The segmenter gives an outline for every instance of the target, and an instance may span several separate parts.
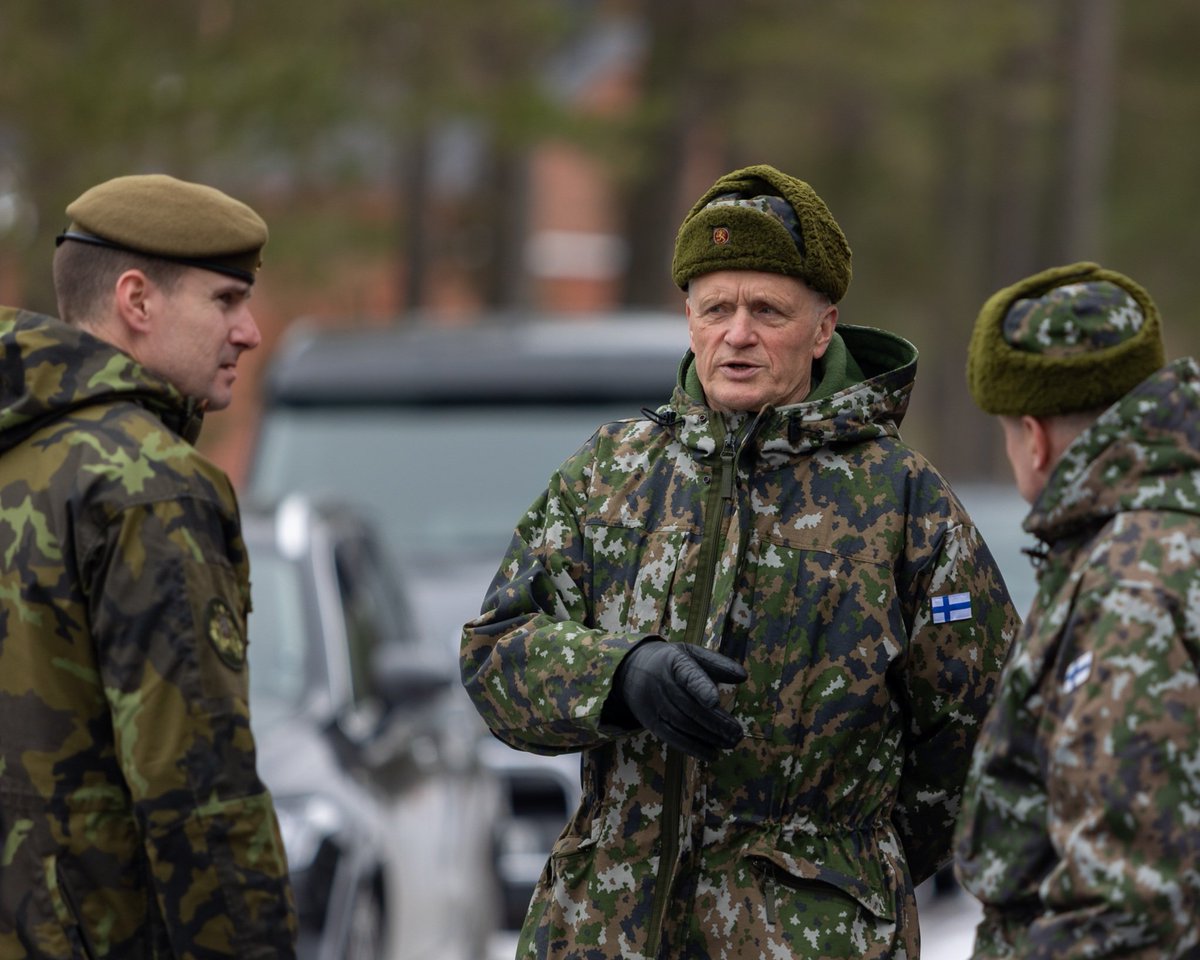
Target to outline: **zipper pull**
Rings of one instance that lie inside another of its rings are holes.
[[[766,922],[767,926],[772,929],[775,927],[777,918],[777,897],[776,882],[768,867],[765,878],[764,887]]]
[[[736,471],[735,458],[737,451],[735,437],[731,434],[727,434],[724,443],[721,455],[721,497],[730,501],[733,497],[734,480]]]

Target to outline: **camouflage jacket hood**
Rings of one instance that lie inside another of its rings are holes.
[[[0,345],[4,349],[0,377],[0,455],[51,422],[80,408],[124,398],[145,407],[173,431],[192,444],[200,433],[202,414],[196,401],[182,397],[169,383],[146,370],[129,356],[83,330],[33,312],[0,307]]]
[[[774,420],[779,432],[761,446],[764,457],[777,462],[833,442],[865,441],[883,436],[896,436],[906,411],[916,377],[917,351],[913,345],[895,334],[872,328],[842,324],[837,327],[828,355],[814,366],[814,398],[787,407],[769,409],[766,419]],[[689,350],[681,362],[671,409],[677,416],[708,409],[694,367],[694,356]],[[726,415],[726,427],[741,428],[750,418],[746,414]]]
[[[1066,449],[1024,525],[1047,545],[1038,564],[1037,595],[1005,669],[998,694],[976,746],[955,841],[959,875],[965,887],[984,904],[974,959],[1120,957],[1150,960],[1191,956],[1200,942],[1200,881],[1195,868],[1200,859],[1200,777],[1200,623],[1196,615],[1200,586],[1200,365],[1183,358],[1147,378],[1107,410]]]
[[[847,355],[863,376],[836,374],[827,363],[809,401],[753,415],[715,415],[696,392],[690,355],[685,356],[671,401],[641,418],[604,424],[554,475],[519,523],[478,618],[464,626],[460,662],[464,684],[492,732],[516,748],[538,753],[582,752],[582,800],[541,874],[521,936],[519,958],[738,956],[912,957],[918,952],[915,884],[943,865],[972,744],[1018,621],[994,562],[961,504],[934,468],[897,435],[915,373],[916,351],[899,337],[870,329],[838,327]],[[714,648],[745,664],[748,680],[723,691],[722,703],[744,728],[744,740],[711,762],[695,761],[642,729],[626,729],[604,712],[615,671],[629,650],[648,636]]]
[[[1134,510],[1170,510],[1200,514],[1200,448],[1183,425],[1200,417],[1200,366],[1190,358],[1178,360],[1149,377],[1102,414],[1100,418],[1067,448],[1023,525],[1028,531],[1050,544],[1085,529],[1101,525],[1119,513]]]

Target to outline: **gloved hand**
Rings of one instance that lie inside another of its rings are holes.
[[[704,760],[715,760],[719,748],[729,749],[743,737],[741,725],[719,706],[719,693],[715,682],[740,683],[748,677],[745,669],[735,661],[725,656],[691,644],[671,643],[658,639],[644,641],[624,657],[614,676],[613,695],[621,699],[635,719],[646,729],[669,745]]]

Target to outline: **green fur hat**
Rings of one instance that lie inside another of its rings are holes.
[[[686,214],[677,236],[672,266],[672,279],[682,290],[697,276],[721,270],[751,270],[795,276],[836,303],[843,297],[851,279],[851,250],[842,231],[823,201],[807,183],[782,173],[772,166],[761,164],[738,169],[719,178]]]
[[[968,349],[967,376],[970,392],[977,405],[988,414],[1048,416],[1106,408],[1165,363],[1159,312],[1147,291],[1128,277],[1088,261],[1047,269],[995,293],[986,301],[977,318]]]

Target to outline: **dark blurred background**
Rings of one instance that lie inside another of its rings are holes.
[[[265,347],[250,357],[232,414],[211,418],[201,445],[238,480],[253,442],[258,377],[281,333],[300,317],[319,324],[405,324],[417,308],[442,323],[467,323],[491,307],[592,313],[631,305],[681,307],[668,275],[675,226],[696,196],[727,168],[766,161],[813,183],[844,227],[854,250],[854,280],[842,309],[843,321],[890,328],[916,341],[923,358],[905,435],[956,481],[1006,477],[999,434],[971,405],[961,373],[969,331],[979,304],[997,287],[1050,264],[1096,258],[1147,285],[1164,313],[1169,356],[1194,352],[1200,294],[1200,175],[1200,5],[1084,0],[909,0],[903,2],[772,0],[338,0],[6,0],[0,10],[0,302],[53,313],[49,261],[66,203],[100,179],[134,172],[162,172],[214,184],[259,208],[273,232],[255,302]]]

